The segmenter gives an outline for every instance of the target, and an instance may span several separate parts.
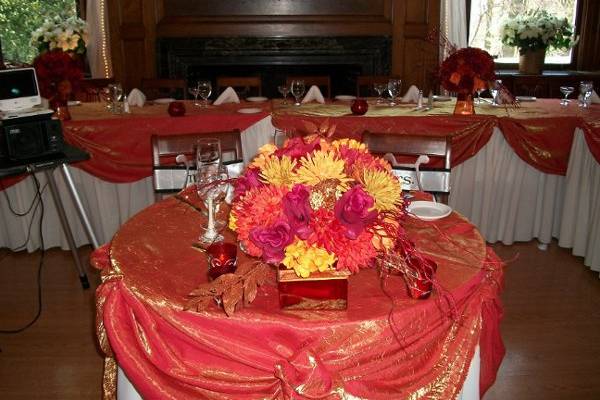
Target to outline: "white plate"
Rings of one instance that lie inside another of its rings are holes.
[[[249,114],[259,113],[263,111],[262,110],[261,108],[242,108],[237,110],[238,113]]]
[[[246,101],[253,102],[263,102],[268,101],[268,97],[256,96],[254,97],[248,97],[247,96]]]
[[[345,101],[351,101],[356,99],[356,96],[348,95],[338,95],[334,97],[336,100]]]
[[[434,95],[433,98],[434,101],[442,102],[447,101],[449,101],[453,98],[449,96],[444,96]]]
[[[450,207],[444,204],[435,202],[427,201],[413,201],[408,205],[407,211],[422,220],[427,221],[432,221],[440,219],[445,217],[449,215],[452,211]]]
[[[172,102],[177,101],[173,98],[160,98],[153,100],[153,103],[156,104],[168,104]]]
[[[81,101],[76,100],[74,101],[68,101],[67,104],[69,107],[73,106],[77,106],[81,105]]]
[[[532,96],[516,96],[516,98],[518,101],[525,102],[534,102],[538,99],[536,97]]]

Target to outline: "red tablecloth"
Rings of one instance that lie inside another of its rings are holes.
[[[484,393],[493,381],[505,351],[497,328],[503,311],[498,300],[502,277],[502,265],[472,225],[457,214],[435,222],[407,221],[407,228],[417,247],[438,263],[437,278],[448,294],[443,297],[436,291],[429,300],[411,300],[401,277],[393,275],[384,282],[391,299],[384,293],[376,270],[363,270],[349,280],[348,311],[283,311],[279,308],[276,286],[262,285],[255,301],[228,318],[216,305],[203,312],[182,311],[187,294],[206,279],[206,256],[191,246],[200,233],[202,216],[194,209],[173,197],[146,209],[122,226],[111,243],[93,253],[92,262],[103,270],[103,283],[97,291],[97,324],[100,344],[106,354],[105,395],[110,396],[114,387],[117,361],[144,398],[277,399],[306,398],[340,399],[347,395],[372,399],[418,398],[451,399],[460,391],[477,343],[481,349],[481,388]]]
[[[562,175],[566,173],[569,155],[574,133],[576,127],[583,128],[591,151],[600,164],[600,105],[594,105],[587,109],[583,109],[572,103],[567,107],[560,106],[558,99],[541,99],[534,102],[525,102],[517,109],[507,109],[484,104],[476,108],[477,116],[452,116],[454,104],[450,102],[436,103],[433,110],[425,112],[414,110],[414,103],[395,107],[371,105],[370,109],[365,116],[354,116],[350,114],[348,104],[315,105],[311,104],[296,108],[288,107],[275,107],[273,117],[273,124],[280,129],[296,131],[305,134],[334,132],[334,137],[350,137],[359,139],[364,131],[381,132],[392,134],[452,135],[452,165],[456,166],[476,154],[487,142],[491,136],[495,126],[499,127],[508,142],[521,159],[543,172]]]

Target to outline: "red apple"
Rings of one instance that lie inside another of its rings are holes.
[[[363,115],[367,112],[368,108],[368,104],[366,100],[360,99],[355,99],[351,106],[351,110],[353,114],[358,115]]]
[[[176,117],[184,116],[186,111],[186,109],[184,103],[179,101],[174,101],[169,104],[168,111],[169,115]]]

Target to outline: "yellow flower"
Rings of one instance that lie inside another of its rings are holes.
[[[367,148],[365,144],[360,142],[353,139],[350,139],[347,138],[343,139],[339,139],[332,142],[332,145],[338,150],[341,146],[345,146],[351,149],[356,149],[366,153],[367,152]]]
[[[374,227],[373,236],[371,241],[376,250],[380,251],[384,250],[389,251],[395,246],[396,242],[395,238],[397,234],[393,232],[386,232],[383,226],[379,225]],[[389,230],[393,228],[396,232],[399,226],[399,222],[388,217],[383,221],[387,226]]]
[[[296,179],[297,183],[303,183],[309,185],[314,186],[325,180],[332,179],[336,179],[340,182],[338,186],[344,192],[348,187],[348,183],[351,179],[346,176],[344,172],[345,161],[341,159],[337,159],[332,152],[317,151],[308,157],[303,157],[300,162],[301,166],[296,172]]]
[[[268,156],[272,155],[277,149],[277,148],[278,147],[271,143],[267,143],[259,148],[258,153],[261,154]]]
[[[267,159],[260,173],[261,178],[267,183],[279,186],[290,186],[296,182],[296,177],[294,171],[296,165],[296,161],[287,156],[283,156],[281,159],[277,157],[273,156]]]
[[[306,241],[298,240],[287,246],[285,250],[285,256],[282,262],[288,269],[294,269],[297,275],[305,278],[309,277],[312,272],[318,271],[322,272],[332,268],[337,259],[333,253],[330,253],[326,250],[315,245],[309,245]]]
[[[228,226],[232,231],[236,231],[237,227],[237,218],[234,212],[232,210],[229,215],[229,219]]]
[[[379,211],[388,210],[392,210],[402,204],[401,190],[401,186],[399,181],[387,171],[368,170],[364,170],[361,182],[364,187],[366,192],[370,194],[375,200],[375,208]]]

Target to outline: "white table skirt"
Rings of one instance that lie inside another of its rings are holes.
[[[519,158],[506,141],[499,130],[495,129],[490,141],[473,157],[452,170],[452,190],[449,201],[450,205],[473,222],[489,243],[500,241],[506,244],[537,238],[541,243],[549,243],[552,237],[559,238],[559,246],[573,248],[573,254],[585,257],[584,263],[594,270],[600,271],[600,166],[590,153],[581,130],[576,130],[567,175],[563,176],[542,173]],[[121,225],[134,214],[154,202],[151,177],[129,184],[116,184],[103,181],[77,168],[70,168],[75,182],[98,239],[102,243],[109,241]],[[0,247],[14,248],[25,241],[30,217],[17,218],[9,210],[4,194],[0,192]],[[46,206],[43,231],[45,247],[69,248],[47,189],[44,196]],[[242,135],[244,154],[254,154],[261,145],[271,141],[274,130],[269,116],[244,131]],[[5,190],[15,209],[22,211],[27,208],[33,198],[34,188],[31,177]],[[61,176],[56,179],[78,247],[89,243],[75,212]],[[32,251],[40,247],[37,229],[32,229],[31,238],[26,250]],[[40,181],[45,182],[43,175],[38,174]]]
[[[460,393],[456,398],[456,400],[479,400],[480,398],[479,390],[480,376],[480,348],[477,344],[475,352],[470,364],[468,373]],[[142,400],[142,398],[127,377],[123,370],[118,366],[117,383],[117,400]]]

